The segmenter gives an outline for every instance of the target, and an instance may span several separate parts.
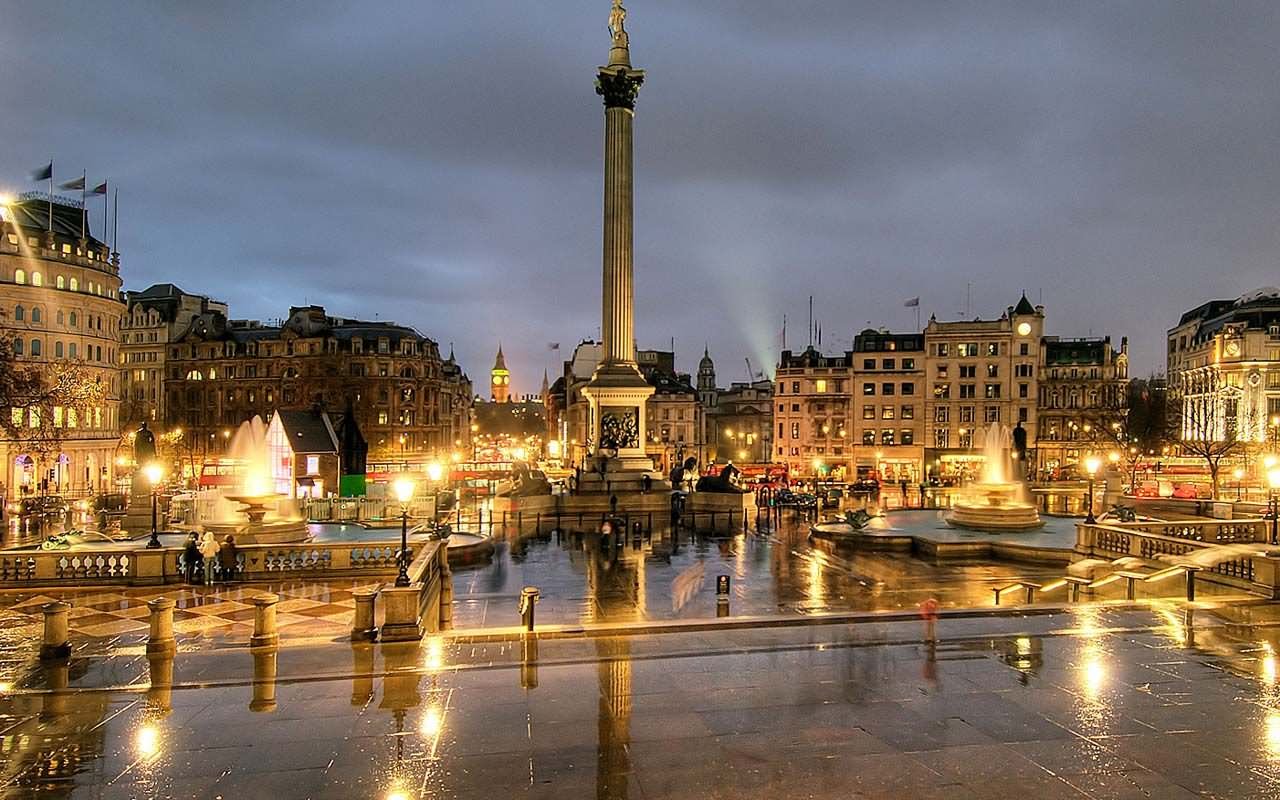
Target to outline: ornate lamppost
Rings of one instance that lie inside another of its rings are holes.
[[[411,585],[407,570],[409,566],[407,536],[407,526],[409,503],[413,495],[415,487],[414,481],[407,475],[402,475],[393,482],[393,489],[397,499],[401,504],[402,527],[401,536],[401,546],[398,559],[399,571],[394,583],[396,587],[405,587]]]
[[[1085,466],[1088,476],[1087,515],[1085,520],[1086,524],[1096,524],[1096,519],[1094,513],[1094,483],[1096,474],[1101,465],[1101,460],[1095,455],[1091,455],[1085,458]]]
[[[1278,499],[1277,492],[1280,488],[1280,467],[1273,467],[1266,473],[1269,490],[1268,515],[1271,521],[1270,544],[1275,545],[1280,544],[1280,499]]]
[[[146,546],[147,549],[156,549],[162,546],[158,538],[158,526],[157,517],[158,505],[157,492],[159,483],[163,476],[163,469],[158,462],[152,461],[143,467],[144,474],[147,479],[151,489],[151,527],[150,538]]]

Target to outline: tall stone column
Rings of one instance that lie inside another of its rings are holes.
[[[633,206],[633,123],[635,100],[644,78],[644,71],[631,68],[628,37],[623,25],[626,13],[619,0],[614,0],[609,22],[612,40],[608,65],[599,68],[595,91],[603,98],[605,109],[602,302],[602,359],[584,392],[589,402],[592,453],[608,456],[610,471],[652,470],[652,463],[645,455],[645,402],[654,391],[636,365],[634,338]]]
[[[634,366],[633,189],[633,155],[632,132],[635,96],[643,79],[643,74],[629,71],[624,67],[606,67],[601,70],[597,91],[605,98],[605,164],[603,242],[603,304],[602,313],[603,363],[608,366]]]

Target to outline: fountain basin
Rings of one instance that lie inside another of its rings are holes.
[[[1043,523],[1035,506],[1020,499],[1022,485],[1010,483],[982,483],[972,485],[960,500],[954,503],[951,510],[944,518],[949,525],[980,530],[1029,530],[1041,527]]]

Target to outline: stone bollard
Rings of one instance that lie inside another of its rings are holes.
[[[277,649],[271,648],[261,648],[252,653],[254,664],[253,691],[249,709],[254,712],[272,712],[276,710],[277,704],[276,698],[277,676]]]
[[[278,646],[279,636],[277,631],[276,606],[279,600],[279,595],[269,593],[253,597],[251,601],[255,608],[254,632],[250,639],[250,648],[266,648]]]
[[[69,618],[70,604],[60,601],[56,601],[44,605],[42,609],[44,616],[44,628],[43,639],[40,651],[40,658],[44,660],[60,659],[69,657],[71,650],[69,639]]]
[[[353,598],[355,602],[355,609],[350,637],[352,641],[371,641],[376,639],[378,633],[375,621],[375,604],[378,590],[374,588],[365,588],[353,591]]]
[[[527,586],[522,589],[518,608],[522,624],[527,632],[533,632],[535,625],[535,607],[540,598],[540,592],[537,587]]]
[[[176,649],[176,641],[174,636],[173,617],[175,603],[172,599],[165,597],[160,597],[147,602],[150,613],[150,625],[149,636],[146,648],[148,654],[170,653]]]
[[[444,539],[440,548],[441,589],[440,604],[440,630],[448,630],[452,628],[452,614],[453,592],[452,576],[448,561],[447,546],[448,540]]]

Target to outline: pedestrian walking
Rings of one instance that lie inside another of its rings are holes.
[[[196,571],[203,565],[203,557],[200,551],[198,536],[194,532],[189,535],[184,547],[183,558],[185,570],[185,579],[188,584],[195,584]]]
[[[206,586],[212,585],[214,573],[220,549],[212,532],[206,531],[200,542],[198,549],[203,561],[204,582]]]
[[[220,548],[219,559],[220,566],[224,576],[224,581],[229,581],[233,579],[237,565],[237,550],[234,538],[232,534],[227,534]]]

